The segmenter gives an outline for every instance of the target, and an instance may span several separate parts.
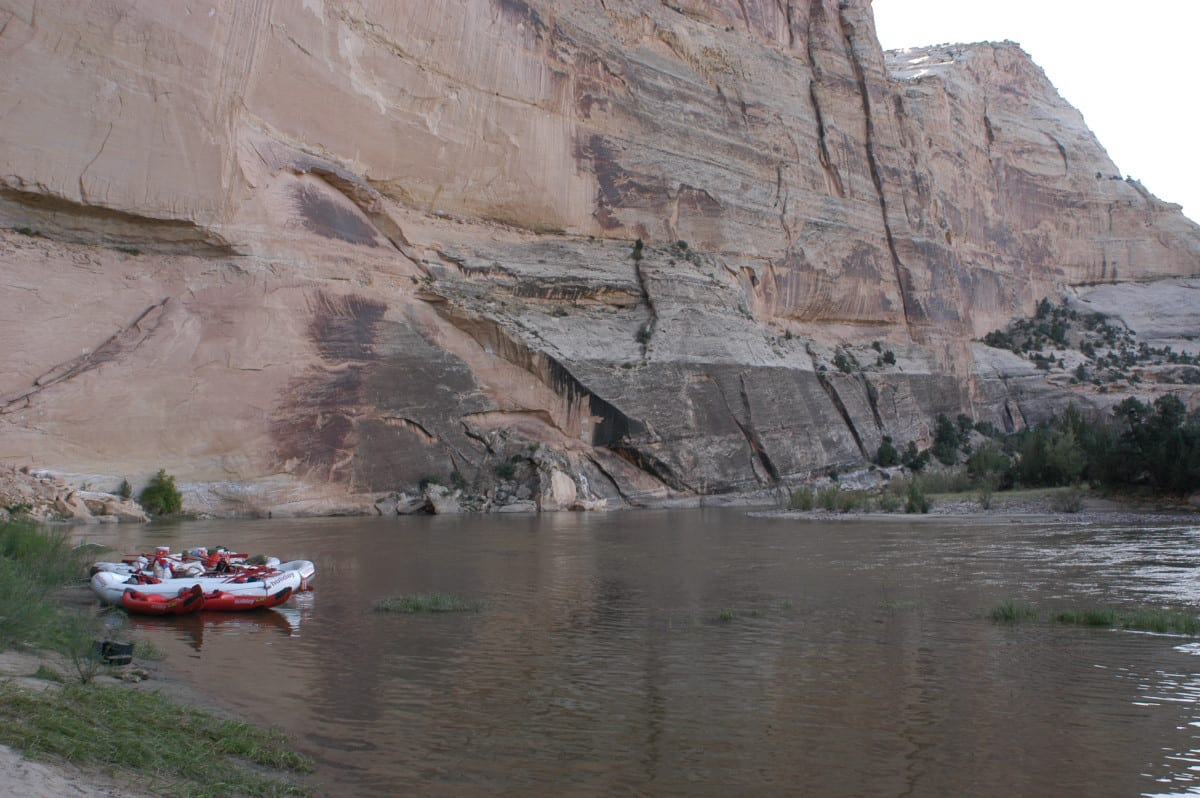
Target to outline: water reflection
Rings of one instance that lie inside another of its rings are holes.
[[[996,602],[1016,598],[1048,608],[1096,604],[1195,603],[1200,530],[1188,526],[1145,528],[1093,525],[823,524],[748,517],[738,511],[515,517],[195,524],[172,531],[180,545],[219,542],[317,562],[316,592],[284,607],[288,629],[201,623],[199,640],[179,626],[147,626],[164,649],[185,653],[168,664],[239,711],[292,732],[321,761],[320,779],[331,793],[363,795],[781,795],[941,796],[1134,795],[1195,788],[1197,659],[1180,639],[1047,625],[997,626],[983,616]],[[438,591],[487,601],[483,612],[433,617],[376,614],[372,604],[387,595]],[[159,542],[150,528],[118,531],[131,551]]]
[[[299,636],[303,612],[302,608],[282,606],[275,608],[233,613],[219,612],[203,612],[182,616],[151,616],[129,615],[129,622],[135,629],[148,634],[168,636],[186,644],[196,652],[200,652],[204,644],[205,635],[244,636],[260,634],[276,634],[288,637]]]

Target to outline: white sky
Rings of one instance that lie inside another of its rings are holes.
[[[1135,178],[1160,199],[1180,204],[1193,221],[1200,218],[1200,0],[918,0],[873,0],[877,31],[884,50],[944,43],[1012,40],[1020,44],[1043,70],[1065,99],[1079,110],[1122,174]]]

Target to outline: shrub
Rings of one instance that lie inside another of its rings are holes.
[[[870,500],[869,494],[864,491],[859,491],[847,490],[838,492],[836,504],[838,512],[845,513],[864,510],[869,506]]]
[[[1083,490],[1078,486],[1074,486],[1054,496],[1051,503],[1053,508],[1056,512],[1067,513],[1079,513],[1083,508]]]
[[[995,488],[995,483],[989,480],[985,480],[980,484],[977,496],[980,508],[984,510],[991,510],[993,495]]]
[[[791,495],[789,505],[790,509],[805,511],[811,511],[815,505],[815,499],[813,491],[807,488],[794,491]]]
[[[990,475],[1004,474],[1011,467],[1011,461],[993,441],[987,441],[971,454],[967,461],[967,469],[972,478],[976,480],[981,480],[986,478]]]
[[[954,424],[943,414],[939,414],[936,423],[934,443],[931,449],[934,456],[945,465],[952,465],[957,461],[959,442],[958,432]]]
[[[123,479],[118,491],[118,495],[123,499],[129,500],[132,496],[132,487],[127,479]]]
[[[16,644],[26,643],[57,648],[73,629],[71,617],[61,613],[46,597],[53,589],[78,581],[86,571],[85,560],[95,552],[74,546],[66,531],[58,529],[46,532],[28,522],[0,523],[0,649]]]
[[[174,476],[168,474],[164,469],[160,469],[140,495],[139,500],[144,509],[152,515],[167,515],[179,513],[182,509],[182,495],[176,485]]]
[[[879,466],[884,467],[894,466],[900,464],[900,456],[894,445],[890,436],[884,436],[880,445],[877,451],[876,462]]]
[[[905,505],[906,513],[917,513],[924,514],[928,513],[931,508],[931,504],[920,485],[915,481],[909,483]]]
[[[516,470],[516,464],[510,460],[506,460],[495,464],[494,471],[499,478],[506,480],[511,480],[515,476]]]
[[[817,504],[823,509],[827,511],[833,511],[837,509],[840,490],[835,486],[830,486],[819,491],[816,498]]]
[[[878,498],[878,508],[881,512],[890,513],[898,512],[902,504],[900,498],[893,493],[885,491]]]
[[[915,472],[919,472],[923,470],[927,464],[929,459],[929,450],[918,452],[915,441],[910,441],[907,445],[901,459],[902,464],[906,467]]]

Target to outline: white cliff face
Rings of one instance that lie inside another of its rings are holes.
[[[482,494],[509,461],[557,507],[572,481],[578,504],[765,488],[864,460],[884,436],[926,442],[933,414],[967,411],[998,421],[1012,396],[968,342],[1067,286],[1200,274],[1200,231],[1177,210],[1123,180],[1083,122],[1019,48],[1003,43],[880,52],[867,2],[526,2],[522,0],[215,2],[203,8],[170,0],[114,6],[45,0],[0,9],[0,107],[8,108],[0,142],[0,260],[7,289],[0,297],[0,463],[145,477],[166,466],[188,487],[191,506],[214,512],[320,512],[372,507],[381,494],[415,490],[423,478],[461,479]],[[855,355],[856,368],[836,368],[838,354]]]

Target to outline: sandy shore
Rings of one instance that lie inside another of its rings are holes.
[[[0,795],[27,798],[156,798],[156,793],[146,790],[130,780],[107,772],[100,766],[79,767],[67,762],[33,760],[6,746],[0,745]],[[119,686],[125,689],[157,691],[174,702],[203,709],[219,715],[228,714],[199,691],[172,677],[169,669],[161,662],[135,659],[133,663],[114,672],[133,675],[139,681],[126,681],[103,672],[94,677],[93,684]],[[61,689],[61,683],[33,676],[43,664],[70,680],[72,666],[52,651],[0,651],[0,682],[7,682],[23,690],[37,691]],[[59,597],[65,605],[85,607],[96,603],[86,584],[60,591]]]
[[[32,798],[153,798],[150,793],[139,792],[137,785],[118,779],[98,768],[81,768],[65,762],[32,760],[6,746],[0,745],[0,795]],[[53,654],[42,652],[0,651],[0,681],[11,683],[19,689],[36,691],[61,689],[60,683],[33,677],[39,666],[46,665],[63,674],[69,673],[69,667]],[[102,675],[96,677],[96,683],[124,684],[113,677]],[[137,685],[129,684],[130,689],[137,689]]]

